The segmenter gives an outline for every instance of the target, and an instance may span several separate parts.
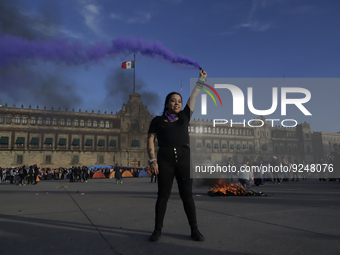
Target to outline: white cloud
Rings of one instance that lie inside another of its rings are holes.
[[[99,28],[98,25],[99,21],[98,19],[100,14],[99,7],[94,5],[95,4],[85,5],[82,11],[83,17],[84,15],[86,25],[90,28],[95,32],[99,32]]]
[[[67,36],[75,39],[79,39],[83,37],[78,33],[76,33],[72,31],[64,29],[60,29],[60,33],[61,33]]]
[[[81,35],[70,30],[64,29],[55,24],[50,24],[38,23],[31,27],[34,29],[48,36],[53,37],[58,37],[62,35],[76,39],[82,38],[81,37]]]
[[[152,16],[152,14],[148,12],[135,12],[137,13],[133,16],[128,16],[124,17],[120,14],[112,13],[110,14],[110,18],[113,19],[125,22],[129,24],[135,23],[144,24],[145,24],[151,20]]]
[[[244,19],[245,20],[240,22],[234,26],[235,31],[239,29],[247,29],[258,32],[263,32],[274,28],[275,18],[277,18],[277,15],[317,15],[322,14],[324,10],[316,6],[312,5],[301,5],[295,6],[287,5],[287,2],[280,0],[252,0],[252,4],[248,13]]]
[[[85,20],[85,24],[95,33],[99,35],[103,34],[100,28],[101,18],[101,6],[96,3],[96,1],[92,0],[78,0],[79,3],[81,7],[80,12],[84,18]]]
[[[257,12],[261,10],[263,10],[268,7],[269,2],[266,0],[253,0],[252,2],[252,6],[247,18],[247,22],[241,23],[235,26],[236,29],[240,29],[244,28],[249,29],[253,31],[257,31],[262,32],[266,31],[272,28],[273,27],[270,22],[266,22],[260,21],[260,19],[256,17]],[[274,2],[278,3],[281,1],[276,1]]]
[[[88,12],[93,14],[94,15],[98,15],[100,14],[100,10],[99,6],[97,6],[93,4],[89,4],[85,6],[85,8]]]
[[[122,16],[119,14],[111,13],[110,16],[111,19],[115,19],[120,20],[122,19]]]
[[[257,31],[262,32],[266,31],[272,28],[272,25],[269,23],[263,23],[252,21],[247,23],[236,25],[235,27],[236,29],[245,28],[247,28],[253,31]]]

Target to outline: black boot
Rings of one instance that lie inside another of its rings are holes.
[[[205,239],[203,235],[199,232],[198,228],[192,228],[191,231],[191,238],[196,241],[204,241]]]
[[[149,238],[149,242],[150,241],[154,242],[159,240],[161,236],[161,229],[155,229],[152,234]]]

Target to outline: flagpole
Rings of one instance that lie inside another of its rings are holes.
[[[135,93],[135,76],[136,62],[135,53],[134,55],[134,71],[133,86],[133,93]]]

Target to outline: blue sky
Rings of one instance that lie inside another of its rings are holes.
[[[124,1],[104,0],[61,0],[57,1],[35,0],[0,0],[0,6],[3,11],[0,16],[0,37],[9,34],[32,40],[41,40],[46,42],[59,38],[65,38],[71,41],[78,41],[85,46],[100,42],[109,43],[116,38],[122,36],[145,39],[151,42],[161,42],[175,54],[186,56],[198,62],[208,73],[208,77],[221,78],[279,78],[284,76],[288,78],[330,78],[339,77],[340,65],[340,46],[339,20],[340,2],[333,0],[320,1],[306,0],[229,0],[197,1],[173,0],[146,1],[128,0]],[[62,108],[113,112],[119,111],[132,91],[132,82],[133,70],[120,70],[121,63],[133,59],[133,53],[121,53],[112,58],[103,58],[99,63],[81,64],[71,66],[47,62],[23,62],[13,66],[0,67],[0,84],[2,92],[0,96],[0,104],[32,106]],[[174,65],[158,59],[136,54],[136,69],[137,93],[142,94],[142,99],[152,114],[160,114],[166,94],[173,91],[181,91],[181,82],[183,98],[187,100],[190,90],[190,78],[198,76],[198,71],[179,65]],[[316,126],[317,119],[312,123],[312,129],[336,132],[340,131],[339,120]],[[340,87],[334,87],[334,90],[326,91],[330,95],[339,94]],[[332,103],[330,114],[337,114]],[[314,103],[321,103],[313,97]],[[339,109],[339,103],[334,107]]]

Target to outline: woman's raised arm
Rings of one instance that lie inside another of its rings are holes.
[[[202,88],[207,76],[207,72],[202,69],[200,71],[200,76],[188,100],[187,104],[192,112],[193,111],[194,111],[195,104],[196,100],[197,97],[200,92],[201,88]]]

